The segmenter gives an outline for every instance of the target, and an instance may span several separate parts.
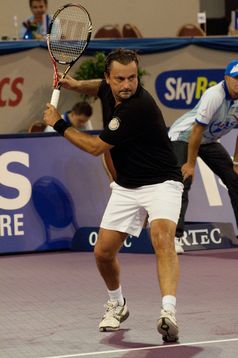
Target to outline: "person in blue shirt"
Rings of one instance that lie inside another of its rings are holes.
[[[62,118],[67,124],[71,125],[76,129],[82,131],[93,130],[93,127],[90,118],[92,116],[93,110],[92,106],[87,102],[83,101],[82,102],[78,102],[74,104],[71,110],[67,111],[62,114]],[[55,131],[53,127],[49,125],[45,128],[44,132],[51,132]]]
[[[171,127],[168,134],[173,145],[178,161],[181,166],[184,183],[184,188],[180,218],[177,225],[176,234],[176,250],[178,254],[184,251],[181,245],[181,240],[184,230],[184,221],[189,199],[188,195],[194,175],[196,160],[198,156],[203,160],[214,173],[220,177],[222,181],[227,187],[236,220],[238,227],[238,141],[237,139],[234,151],[233,160],[219,141],[220,138],[225,135],[238,125],[238,59],[230,62],[225,69],[224,80],[206,90],[198,103],[193,109],[177,119]]]
[[[29,0],[29,4],[31,11],[33,15],[25,20],[22,24],[22,27],[20,31],[20,38],[25,39],[35,39],[39,40],[44,39],[44,38],[47,33],[48,28],[51,20],[51,18],[47,13],[47,8],[48,4],[47,0]]]

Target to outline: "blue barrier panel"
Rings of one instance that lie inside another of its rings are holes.
[[[1,136],[0,169],[0,253],[39,251],[62,249],[70,249],[75,235],[81,228],[90,227],[99,227],[103,213],[110,195],[109,181],[102,165],[101,157],[94,157],[78,149],[56,134],[44,135],[15,136]],[[191,192],[187,216],[187,221],[213,223],[219,222],[230,223],[236,229],[235,219],[226,189],[216,176],[208,177],[207,169],[199,165],[196,170],[194,183]],[[233,130],[230,134],[222,139],[225,145],[232,154],[234,148],[237,130]],[[144,253],[152,249],[148,246],[144,246]],[[230,231],[228,237],[232,238],[236,233]],[[211,235],[205,231],[201,235],[206,239],[206,235]],[[193,240],[192,249],[196,246]],[[193,234],[189,234],[195,241]],[[126,245],[130,246],[130,240]],[[139,245],[143,241],[137,241]],[[138,251],[142,249],[138,245]]]
[[[234,234],[233,225],[230,223],[192,223],[185,226],[185,235],[182,241],[182,244],[185,251],[216,249],[220,249],[236,247],[238,246],[238,241]],[[97,240],[99,228],[97,227],[81,227],[75,234],[70,247],[72,251],[92,252]],[[138,239],[130,235],[125,241],[120,251],[123,253],[153,253],[154,251],[150,240],[149,229],[143,229]]]
[[[109,183],[103,168],[100,157],[94,157],[81,151],[59,136],[43,136],[35,137],[1,138],[0,173],[0,253],[30,251],[62,249],[68,249],[73,236],[79,227],[84,226],[98,225],[110,194]]]

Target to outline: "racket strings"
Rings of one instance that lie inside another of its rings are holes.
[[[87,13],[81,9],[76,7],[70,7],[66,8],[58,14],[52,26],[50,37],[50,49],[53,55],[58,62],[63,63],[69,63],[77,59],[87,45],[88,35],[91,27],[91,23]]]

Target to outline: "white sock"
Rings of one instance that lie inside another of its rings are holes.
[[[124,304],[124,299],[122,293],[122,289],[120,285],[119,288],[115,290],[107,290],[109,295],[109,299],[112,301],[118,301],[119,305],[123,306]]]
[[[162,301],[162,307],[163,309],[175,312],[176,306],[176,297],[171,295],[165,295],[167,296],[163,296]]]

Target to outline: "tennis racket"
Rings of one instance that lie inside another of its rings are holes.
[[[54,81],[53,85],[54,89],[52,95],[50,103],[57,108],[59,100],[61,84],[59,83],[59,79],[57,67],[57,64],[67,66],[61,78],[64,78],[74,64],[84,52],[91,38],[92,26],[90,16],[86,9],[83,6],[74,4],[68,4],[59,8],[54,14],[47,33],[47,44],[49,53],[52,60],[54,71]]]

